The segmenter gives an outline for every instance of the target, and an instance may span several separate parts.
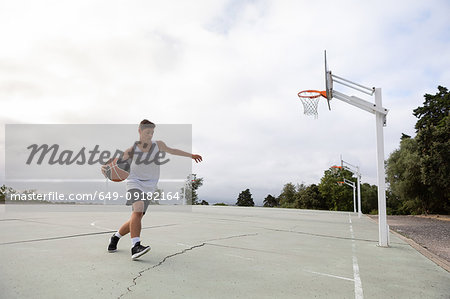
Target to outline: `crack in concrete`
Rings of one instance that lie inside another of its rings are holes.
[[[254,233],[252,234],[245,234],[239,235],[220,238],[207,240],[203,242],[200,244],[192,246],[181,251],[167,256],[165,257],[157,264],[142,270],[138,272],[138,273],[132,280],[133,284],[127,287],[127,291],[119,296],[118,298],[121,298],[132,291],[131,288],[135,287],[137,284],[137,279],[143,276],[143,273],[153,269],[162,265],[167,259],[183,254],[196,248],[198,248],[202,247],[206,245],[213,245],[215,244],[205,243],[209,241],[214,241],[223,240],[241,237],[253,236],[258,235],[258,233]]]
[[[258,235],[258,233],[253,233],[251,234],[244,234],[232,236],[220,238],[205,240],[205,242],[212,241],[226,240],[229,239],[241,237],[254,236]]]
[[[137,284],[136,280],[141,277],[142,277],[144,272],[148,271],[157,267],[161,265],[168,259],[175,256],[183,254],[188,251],[195,249],[193,248],[198,248],[203,246],[207,244],[205,243],[200,243],[202,244],[191,246],[193,247],[188,248],[176,253],[167,256],[157,264],[153,266],[149,267],[138,272],[138,275],[134,277],[132,281],[134,283],[128,287],[127,286],[127,291],[119,296],[118,298],[121,298],[127,294],[127,293],[132,292],[131,288],[137,285]]]

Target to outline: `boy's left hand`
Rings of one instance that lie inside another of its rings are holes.
[[[194,159],[196,163],[200,162],[202,161],[202,157],[199,155],[193,154],[192,157],[193,161]]]

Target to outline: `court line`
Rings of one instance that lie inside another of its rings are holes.
[[[298,231],[282,229],[277,229],[262,227],[257,226],[253,226],[253,227],[260,228],[271,231],[285,232],[292,233],[307,235],[312,236],[330,238],[337,239],[350,240],[354,241],[355,240],[359,241],[372,242],[376,243],[378,242],[377,240],[363,239],[354,239],[354,237],[344,237],[328,235],[313,233]]]
[[[97,235],[108,234],[113,233],[117,231],[117,229],[108,231],[93,232],[87,233],[77,234],[62,236],[43,238],[26,240],[7,242],[0,243],[0,245],[7,245],[16,244],[27,243],[45,241],[57,240],[71,238],[90,236]],[[146,227],[142,228],[142,230],[163,227],[180,225],[178,224],[168,224],[166,225],[162,225]]]
[[[97,228],[109,230],[113,230],[115,229],[103,227],[95,224],[98,220],[97,220],[93,222],[89,225],[96,227]]]
[[[363,291],[362,284],[359,272],[359,267],[356,255],[356,246],[354,238],[354,234],[352,224],[351,217],[350,213],[348,213],[350,228],[349,227],[352,240],[352,261],[353,265],[354,283],[355,295],[355,299],[362,299],[363,297]]]
[[[302,270],[309,273],[311,273],[325,276],[339,279],[346,280],[354,282],[354,279],[338,276],[330,274],[323,273],[312,271],[306,270]]]

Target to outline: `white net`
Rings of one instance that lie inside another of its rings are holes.
[[[300,92],[298,95],[300,99],[302,102],[304,109],[304,114],[310,116],[314,116],[315,119],[319,118],[318,117],[318,103],[321,95],[319,92],[305,91],[304,92]]]

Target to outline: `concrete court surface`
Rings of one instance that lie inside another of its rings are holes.
[[[287,209],[207,206],[177,207],[150,206],[148,213],[143,217],[142,243],[153,248],[138,261],[131,261],[129,234],[121,239],[116,253],[108,253],[106,249],[110,235],[130,216],[130,208],[125,206],[51,206],[10,208],[8,204],[0,209],[0,233],[1,267],[0,278],[0,298],[238,298],[450,298],[450,274],[429,260],[393,234],[390,235],[391,248],[377,247],[378,225],[364,216],[360,219],[354,213]]]

